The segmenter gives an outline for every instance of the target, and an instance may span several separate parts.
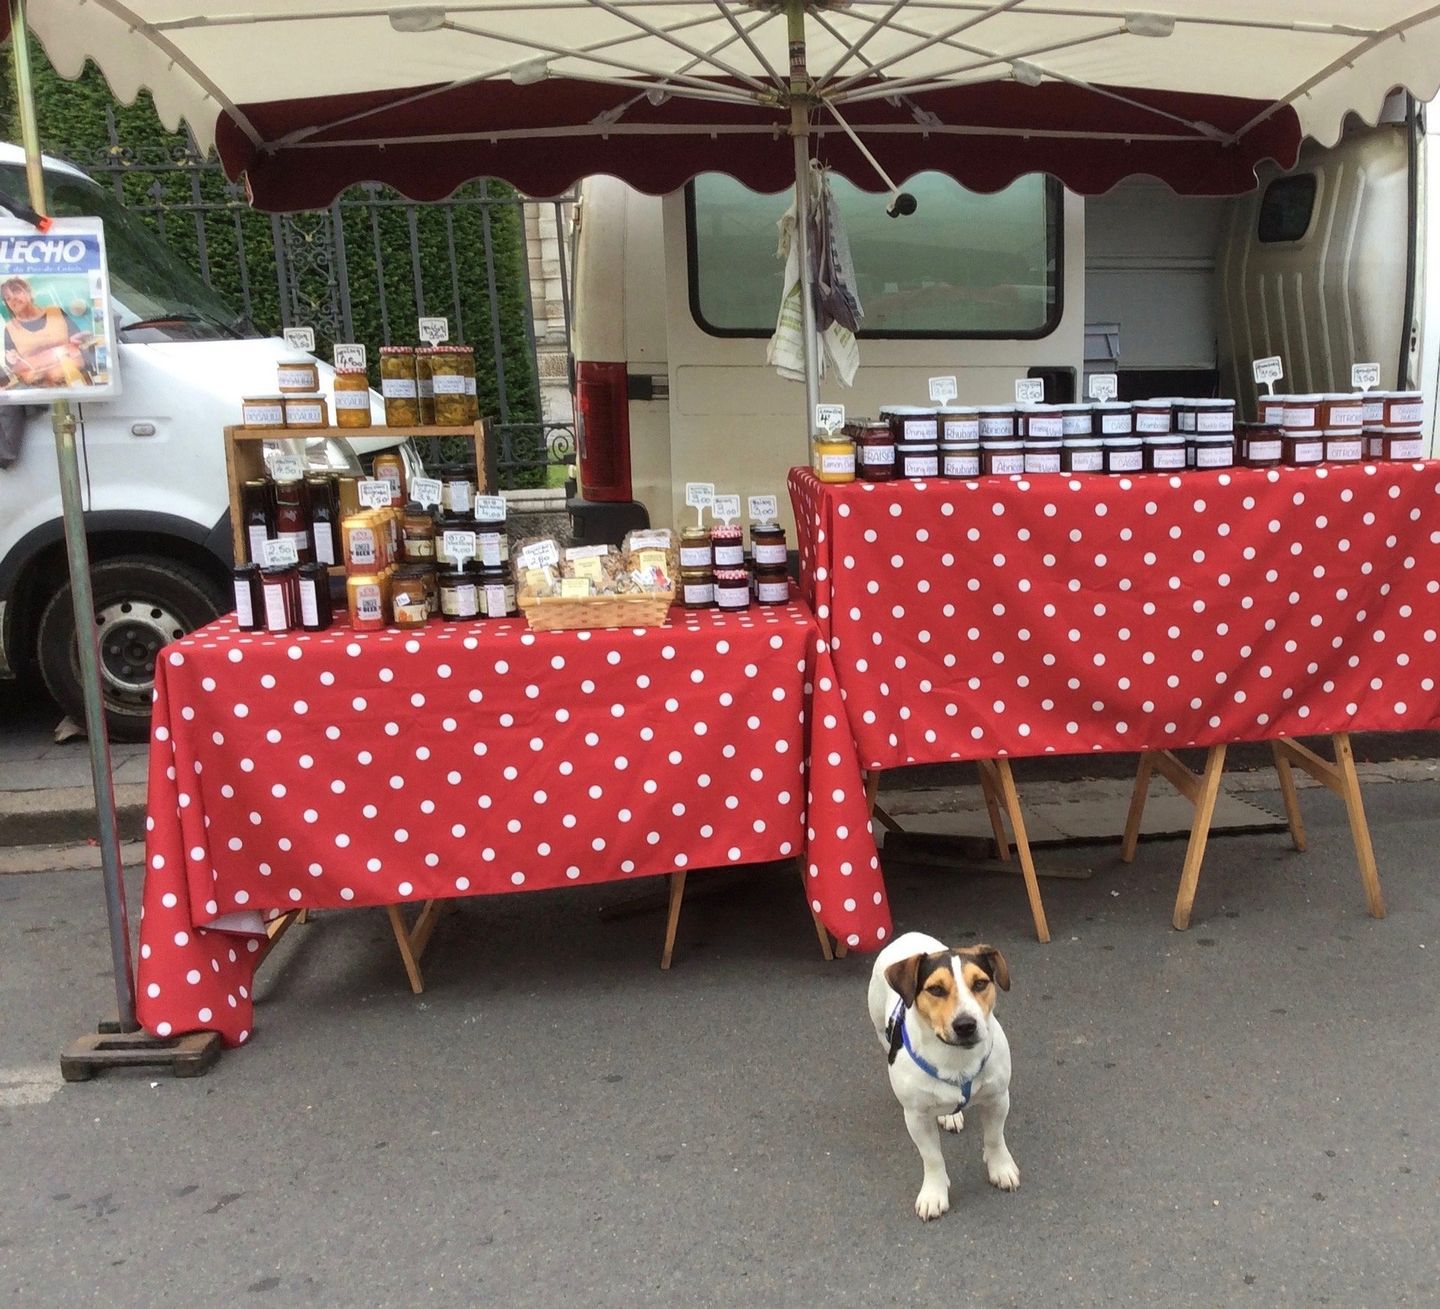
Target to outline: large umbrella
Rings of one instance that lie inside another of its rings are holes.
[[[893,178],[940,169],[973,189],[992,192],[1028,172],[1047,172],[1080,194],[1099,194],[1130,174],[1153,174],[1184,194],[1232,194],[1252,189],[1260,162],[1293,165],[1304,137],[1333,144],[1351,111],[1372,122],[1395,87],[1428,101],[1440,87],[1440,5],[1405,0],[1170,0],[1162,12],[1086,0],[489,0],[444,4],[366,4],[350,0],[239,0],[231,10],[173,0],[32,0],[29,19],[56,68],[74,77],[92,60],[124,101],[148,89],[169,126],[187,122],[202,148],[212,145],[262,209],[320,208],[356,181],[379,180],[418,200],[439,199],[473,176],[499,177],[534,195],[555,194],[586,174],[610,173],[652,194],[674,189],[700,171],[721,170],[760,190],[795,183],[799,212],[806,213],[812,153],[863,189],[886,189],[872,155]],[[806,331],[807,415],[819,393],[813,331]],[[74,447],[60,441],[62,469],[73,471]]]

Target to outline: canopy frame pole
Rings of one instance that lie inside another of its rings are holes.
[[[65,540],[74,612],[75,632],[98,825],[98,835],[111,948],[119,1030],[124,1033],[136,1032],[134,975],[107,728],[100,675],[98,639],[76,445],[76,418],[69,402],[62,399],[51,404],[51,421],[57,452]],[[30,204],[39,215],[47,213],[42,157],[30,62],[31,55],[24,0],[9,0],[17,99]]]
[[[806,63],[804,0],[792,0],[787,8],[790,79],[791,130],[795,164],[796,233],[802,322],[807,441],[813,433],[816,408],[819,402],[819,349],[810,257],[809,217],[812,196],[809,152],[811,88]]]

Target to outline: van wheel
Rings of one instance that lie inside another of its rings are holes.
[[[217,586],[198,571],[172,561],[142,557],[123,557],[100,562],[91,569],[96,621],[99,632],[101,682],[110,738],[116,741],[144,741],[148,736],[156,660],[163,646],[212,620],[228,608]],[[69,581],[47,603],[38,631],[38,657],[45,684],[66,713],[83,724],[84,708],[75,640],[72,595]]]

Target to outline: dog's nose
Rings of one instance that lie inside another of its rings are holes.
[[[953,1024],[953,1030],[958,1041],[966,1043],[971,1043],[977,1038],[978,1026],[974,1018],[966,1017],[956,1020]]]

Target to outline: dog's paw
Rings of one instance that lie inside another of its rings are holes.
[[[951,1114],[938,1116],[938,1122],[941,1128],[947,1132],[958,1133],[964,1129],[964,1117],[962,1112],[957,1111]]]
[[[945,1214],[949,1209],[948,1186],[927,1184],[923,1185],[915,1201],[915,1213],[923,1221],[929,1221]]]
[[[986,1157],[986,1163],[988,1178],[991,1184],[1004,1191],[1016,1191],[1021,1181],[1018,1167],[1008,1150],[993,1159]]]

